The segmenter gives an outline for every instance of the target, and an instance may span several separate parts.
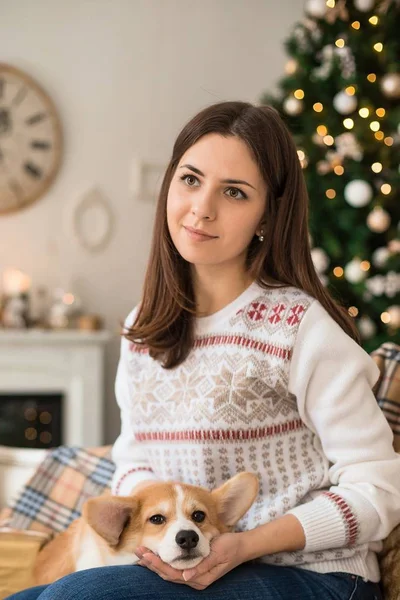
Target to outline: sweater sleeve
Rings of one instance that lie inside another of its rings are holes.
[[[128,495],[140,481],[157,479],[149,463],[142,445],[136,442],[132,426],[132,422],[134,418],[133,391],[128,369],[129,341],[123,336],[121,342],[120,356],[115,384],[115,393],[121,416],[121,431],[112,448],[112,458],[116,466],[111,485],[111,491],[113,495]],[[124,324],[125,328],[133,324],[136,312],[136,307],[128,316]]]
[[[393,450],[393,434],[372,392],[372,388],[379,375],[379,370],[372,358],[353,340],[342,329],[316,299],[309,308],[299,327],[291,362],[289,380],[289,391],[296,396],[300,415],[303,421],[319,438],[323,451],[329,462],[328,476],[331,487],[311,500],[288,511],[297,517],[303,527],[306,540],[305,551],[313,551],[357,545],[362,543],[379,541],[385,538],[400,520],[400,456]]]

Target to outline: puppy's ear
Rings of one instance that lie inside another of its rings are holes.
[[[87,500],[84,505],[82,511],[82,515],[85,520],[94,530],[98,534],[112,546],[116,546],[125,527],[138,507],[137,501],[131,497],[101,496]]]
[[[227,481],[221,486],[211,492],[213,498],[216,503],[218,515],[220,519],[226,526],[231,527],[244,515],[253,503],[257,495],[259,487],[258,477],[255,474],[247,472],[241,472]]]

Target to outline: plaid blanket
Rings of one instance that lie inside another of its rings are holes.
[[[99,495],[109,490],[111,480],[115,467],[110,458],[111,446],[88,449],[73,447],[61,446],[49,451],[29,482],[25,485],[20,494],[9,508],[2,512],[0,520],[0,528],[35,531],[42,533],[44,538],[49,538],[56,533],[65,530],[71,522],[80,516],[83,504],[88,498]]]
[[[55,533],[66,529],[73,520],[80,516],[83,504],[87,498],[100,495],[109,489],[111,480],[115,467],[110,457],[111,446],[90,449],[62,446],[49,451],[29,482],[25,485],[16,501],[0,515],[0,527],[20,530],[41,532],[48,539]],[[395,438],[395,449],[400,453],[400,346],[393,343],[385,343],[371,355],[381,370],[381,376],[374,389],[377,400],[392,428]]]

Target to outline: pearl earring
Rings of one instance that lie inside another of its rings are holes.
[[[263,233],[264,233],[262,229],[259,237],[259,241],[262,242],[264,241],[264,237]]]

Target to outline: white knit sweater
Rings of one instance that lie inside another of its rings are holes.
[[[371,391],[380,373],[373,360],[347,335],[318,302],[302,291],[289,287],[266,290],[254,283],[234,301],[213,315],[196,320],[196,343],[184,363],[167,371],[143,349],[123,338],[116,382],[116,397],[121,410],[122,431],[113,448],[116,470],[112,484],[113,494],[126,495],[143,479],[174,480],[214,488],[239,471],[247,470],[259,474],[260,495],[237,527],[238,531],[251,529],[287,513],[295,514],[304,529],[306,544],[304,550],[266,555],[260,559],[270,564],[293,565],[319,572],[344,571],[378,582],[380,576],[376,553],[381,547],[381,541],[400,520],[400,456],[393,451],[393,434]],[[132,324],[136,309],[127,317],[126,324]]]

